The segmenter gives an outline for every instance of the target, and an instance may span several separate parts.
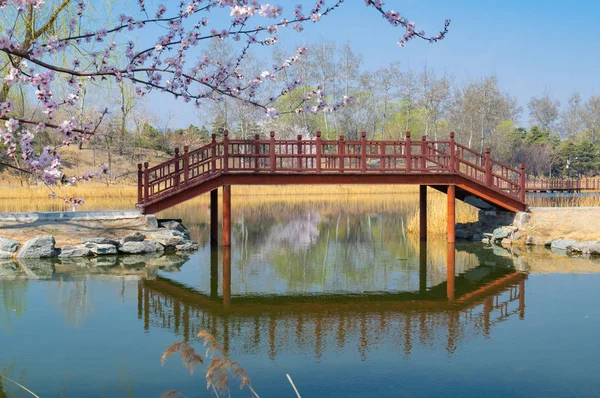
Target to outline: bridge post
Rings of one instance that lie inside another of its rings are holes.
[[[260,153],[259,138],[260,137],[259,134],[255,134],[254,140],[255,140],[254,146],[255,164],[255,171],[259,171],[259,157]]]
[[[316,169],[317,173],[321,173],[322,150],[321,135],[321,131],[317,131],[316,134]]]
[[[276,167],[275,148],[275,132],[271,130],[270,135],[270,144],[269,148],[270,160],[270,170],[271,172],[275,172]]]
[[[211,247],[216,248],[218,245],[219,240],[218,235],[219,230],[218,199],[218,189],[213,189],[210,193],[210,233]]]
[[[420,222],[420,241],[427,241],[427,185],[419,185],[419,212],[420,218],[419,216]]]
[[[406,131],[405,142],[405,168],[407,173],[411,172],[412,165],[411,148],[411,135],[410,131]]]
[[[211,142],[212,148],[212,171],[213,173],[216,172],[217,168],[217,149],[216,138],[216,134],[212,134],[212,144]]]
[[[490,148],[485,148],[484,151],[484,164],[485,176],[484,180],[487,187],[491,187],[493,185],[493,181],[492,170],[491,161]]]
[[[143,193],[143,173],[142,169],[143,165],[140,163],[138,163],[138,203],[143,203],[143,198],[144,200]]]
[[[455,146],[455,140],[454,136],[455,134],[454,132],[450,132],[449,137],[450,135],[449,144],[449,170],[452,174],[456,171]]]
[[[148,200],[149,196],[149,174],[148,167],[149,169],[149,164],[148,162],[144,162],[144,172],[143,176],[144,180],[143,186],[144,184],[143,194],[144,192],[144,197],[143,201],[145,204]]]
[[[447,246],[447,297],[449,301],[453,301],[455,297],[455,243],[448,243]]]
[[[447,239],[448,243],[455,243],[455,185],[449,185],[447,192]]]
[[[521,163],[520,166],[520,180],[519,178],[520,186],[520,198],[521,202],[525,203],[526,195],[526,179],[525,164]]]
[[[177,146],[174,150],[175,167],[173,181],[173,186],[175,187],[179,186],[180,178],[180,167],[179,160],[180,156],[178,147]]]
[[[302,136],[303,135],[299,134],[297,136],[298,143],[297,144],[297,159],[298,159],[297,163],[298,171],[302,171],[302,152],[303,154],[302,147]]]
[[[227,173],[229,168],[229,147],[228,130],[224,130],[223,145],[223,164],[222,168],[224,173]]]
[[[223,246],[231,246],[231,185],[223,185],[223,193],[222,204],[223,208],[222,212],[223,216],[222,224],[223,234],[222,242]]]
[[[424,134],[421,138],[421,162],[420,167],[423,173],[424,172],[425,172],[427,168],[427,156],[429,153],[426,141],[426,137],[427,138]]]
[[[184,185],[187,186],[189,182],[189,148],[188,146],[184,146],[184,156],[183,160],[184,174]]]
[[[345,150],[344,139],[345,139],[344,135],[340,135],[339,137],[338,146],[338,152],[339,166],[340,172],[344,172],[344,156]]]
[[[364,132],[361,132],[361,172],[365,173],[366,172],[367,160],[367,151],[366,136],[366,132],[362,131]]]

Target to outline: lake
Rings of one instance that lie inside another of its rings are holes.
[[[182,219],[201,248],[187,256],[113,257],[97,261],[42,261],[25,264],[39,279],[26,278],[10,263],[0,263],[0,372],[43,397],[155,397],[174,389],[189,397],[215,396],[206,387],[205,370],[200,364],[192,375],[176,354],[161,364],[162,355],[174,342],[186,341],[204,356],[206,348],[197,334],[206,329],[247,374],[260,397],[292,397],[296,396],[285,374],[290,374],[302,397],[495,396],[600,396],[600,350],[596,341],[600,327],[600,274],[593,273],[600,266],[591,262],[585,274],[547,273],[535,269],[536,255],[529,255],[527,264],[502,250],[492,250],[479,244],[459,244],[449,248],[443,240],[432,238],[425,248],[406,226],[418,203],[415,195],[356,195],[309,200],[233,197],[233,240],[231,250],[210,250],[207,199],[201,198],[163,212],[159,217]],[[0,378],[0,397],[30,397],[9,380]],[[229,378],[233,397],[252,396],[248,389],[239,390],[239,379]]]

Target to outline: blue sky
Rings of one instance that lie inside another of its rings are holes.
[[[572,92],[579,91],[584,99],[592,95],[600,94],[598,75],[600,56],[596,28],[600,14],[600,2],[583,0],[570,2],[553,0],[457,1],[441,0],[419,1],[388,0],[385,5],[400,12],[416,23],[418,28],[433,34],[441,28],[446,17],[453,20],[446,40],[433,44],[415,40],[402,49],[395,43],[402,34],[402,29],[392,27],[373,10],[365,7],[363,0],[347,0],[343,6],[320,23],[307,25],[303,34],[281,33],[279,47],[293,49],[298,45],[315,43],[324,38],[342,44],[349,40],[354,50],[363,55],[363,68],[366,72],[399,60],[403,69],[421,70],[425,65],[439,73],[446,72],[455,77],[457,83],[484,76],[497,75],[503,89],[515,97],[524,109],[520,124],[528,124],[526,105],[531,95],[541,95],[546,89],[564,105]],[[193,105],[167,100],[162,96],[152,96],[148,104],[150,108],[163,114],[168,108],[177,116],[168,126],[177,127],[199,122],[198,115]],[[279,0],[285,10],[292,11],[297,1]]]

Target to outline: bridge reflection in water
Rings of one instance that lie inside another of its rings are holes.
[[[525,314],[525,282],[527,275],[514,269],[511,259],[498,257],[491,266],[480,260],[480,266],[455,276],[455,245],[448,245],[447,281],[427,289],[427,249],[423,243],[420,250],[419,291],[361,294],[231,295],[231,248],[223,248],[223,263],[219,264],[216,250],[211,253],[211,275],[210,292],[206,294],[164,277],[140,281],[138,287],[138,318],[142,320],[147,331],[151,326],[169,329],[187,341],[193,340],[199,331],[206,329],[221,342],[226,350],[265,355],[274,360],[279,354],[313,351],[316,358],[320,358],[326,348],[339,349],[356,344],[362,360],[370,349],[380,347],[401,351],[408,357],[415,346],[433,347],[442,344],[451,355],[460,343],[477,336],[489,336],[494,326],[508,317],[517,315],[522,319]],[[218,295],[219,265],[222,265],[222,296]]]

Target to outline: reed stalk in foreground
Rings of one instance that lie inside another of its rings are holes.
[[[229,376],[240,378],[240,389],[247,387],[250,391],[253,397],[260,398],[251,385],[250,379],[245,371],[238,362],[232,361],[228,354],[212,334],[205,330],[198,333],[198,337],[204,340],[204,344],[207,348],[205,355],[203,356],[197,353],[194,348],[184,341],[175,343],[169,347],[163,354],[161,361],[162,365],[171,356],[178,353],[180,354],[184,365],[192,375],[198,363],[205,367],[206,373],[207,389],[211,390],[218,398],[221,394],[230,396],[230,391]],[[180,392],[173,390],[163,394],[160,398],[171,398],[179,396],[184,396]],[[207,367],[206,360],[210,360]]]

